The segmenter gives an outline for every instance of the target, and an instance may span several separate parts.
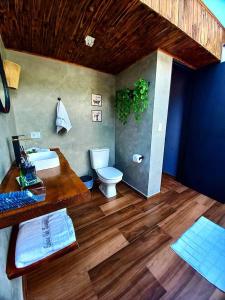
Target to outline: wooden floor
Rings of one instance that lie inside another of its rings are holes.
[[[151,198],[146,200],[122,183],[118,185],[118,199],[108,202],[97,189],[93,192],[91,201],[69,211],[74,222],[78,241],[80,245],[79,249],[37,270],[25,278],[24,282],[27,292],[27,299],[49,300],[102,299],[133,299],[179,299],[183,300],[206,299],[225,299],[225,294],[221,292],[203,278],[174,253],[170,249],[169,245],[174,241],[202,215],[225,227],[225,206],[182,185],[168,176],[164,176],[161,193]]]

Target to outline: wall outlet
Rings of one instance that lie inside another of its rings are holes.
[[[41,133],[39,132],[31,132],[31,138],[34,139],[40,139],[41,137]]]
[[[163,130],[163,124],[160,122],[158,125],[158,132],[162,132]]]

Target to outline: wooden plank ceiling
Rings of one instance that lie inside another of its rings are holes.
[[[71,0],[0,0],[0,29],[2,38],[6,48],[37,54],[79,64],[109,73],[116,74],[144,56],[159,48],[188,64],[196,68],[219,61],[218,56],[206,49],[171,22],[138,0],[81,0],[77,1]],[[90,35],[96,38],[93,48],[87,47],[84,42],[85,35]]]
[[[168,0],[164,1],[152,0],[139,0],[144,3],[152,9],[167,19],[179,28],[189,36],[196,41],[219,59],[220,59],[221,55],[221,45],[225,40],[225,31],[223,25],[219,21],[206,6],[201,0]]]

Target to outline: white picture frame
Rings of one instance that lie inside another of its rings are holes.
[[[102,111],[100,110],[92,110],[92,122],[102,122]]]
[[[102,96],[98,94],[92,94],[91,103],[92,106],[96,106],[101,107],[102,105]]]

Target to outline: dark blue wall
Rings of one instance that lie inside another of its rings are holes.
[[[222,202],[225,202],[225,63],[221,63],[216,65],[202,69],[199,71],[195,72],[192,84],[193,91],[191,99],[191,109],[189,117],[189,123],[187,127],[188,133],[185,142],[185,158],[183,162],[182,173],[180,178],[182,182],[198,191]]]
[[[182,170],[182,164],[184,157],[184,145],[186,137],[187,126],[190,104],[190,99],[189,95],[190,85],[189,83],[192,75],[191,71],[181,65],[174,63],[173,66],[170,94],[166,135],[163,168],[163,172],[164,172],[173,176],[178,177]]]

